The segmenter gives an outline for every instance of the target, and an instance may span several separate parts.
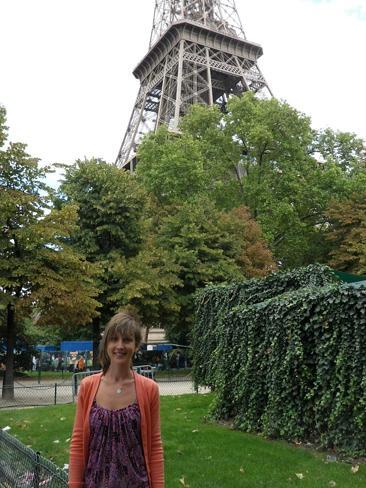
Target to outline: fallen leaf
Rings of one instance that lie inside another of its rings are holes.
[[[305,476],[301,473],[295,473],[296,477],[299,479],[303,479],[304,477]]]
[[[53,443],[57,443],[56,444],[60,442],[59,440],[54,440]]]
[[[67,442],[71,441],[70,440],[70,438],[68,438],[64,441]]]
[[[190,488],[190,485],[186,483],[184,476],[183,477],[179,479],[180,484],[185,488]]]
[[[192,429],[192,433],[195,433],[200,431],[198,429],[194,429],[193,431]]]
[[[351,467],[351,471],[353,474],[357,473],[359,469],[359,465],[356,465]]]
[[[331,487],[335,487],[336,486],[336,482],[332,480],[332,481],[329,482],[329,486]]]

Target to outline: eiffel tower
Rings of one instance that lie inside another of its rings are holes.
[[[273,96],[271,91],[256,62],[264,52],[259,44],[247,41],[235,4],[235,0],[155,0],[155,7],[153,23],[148,52],[133,71],[134,76],[140,80],[140,87],[129,122],[116,162],[118,166],[133,171],[136,164],[136,149],[143,136],[148,132],[156,130],[161,124],[166,124],[171,131],[179,131],[179,118],[184,115],[191,104],[196,103],[211,105],[218,104],[223,110],[231,94],[237,95],[250,90],[263,97]]]

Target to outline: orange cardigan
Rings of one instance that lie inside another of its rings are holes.
[[[158,385],[153,381],[134,372],[136,395],[141,415],[141,432],[143,449],[149,480],[150,488],[164,488],[164,472],[163,451],[160,432],[160,406]],[[76,413],[70,448],[69,475],[69,488],[84,488],[84,472],[87,465],[89,452],[89,416],[91,407],[100,383],[102,373],[98,373],[85,378],[81,383],[78,394]]]

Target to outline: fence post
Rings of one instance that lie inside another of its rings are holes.
[[[55,383],[54,398],[54,403],[56,406],[57,402],[57,383]]]
[[[75,373],[73,376],[73,395],[74,397],[77,396],[78,392],[78,385],[77,376]]]
[[[36,452],[36,456],[34,472],[33,484],[33,488],[39,488],[40,478],[40,464],[39,460],[40,454],[39,452]]]

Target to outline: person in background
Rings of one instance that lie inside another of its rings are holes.
[[[129,313],[119,312],[108,323],[101,341],[99,359],[103,372],[84,378],[80,385],[73,431],[70,448],[69,475],[69,488],[120,488],[124,487],[135,488],[164,488],[164,473],[163,450],[160,429],[160,406],[158,385],[152,380],[139,375],[132,370],[132,359],[140,345],[142,337],[140,322]]]
[[[177,351],[176,358],[176,368],[179,369],[180,367],[180,361],[181,355],[179,351]]]
[[[85,360],[83,356],[84,355],[81,355],[77,363],[77,371],[79,372],[83,372],[85,369]]]
[[[59,356],[58,360],[57,371],[61,371],[63,374],[64,370],[64,364],[63,357],[61,356]]]

